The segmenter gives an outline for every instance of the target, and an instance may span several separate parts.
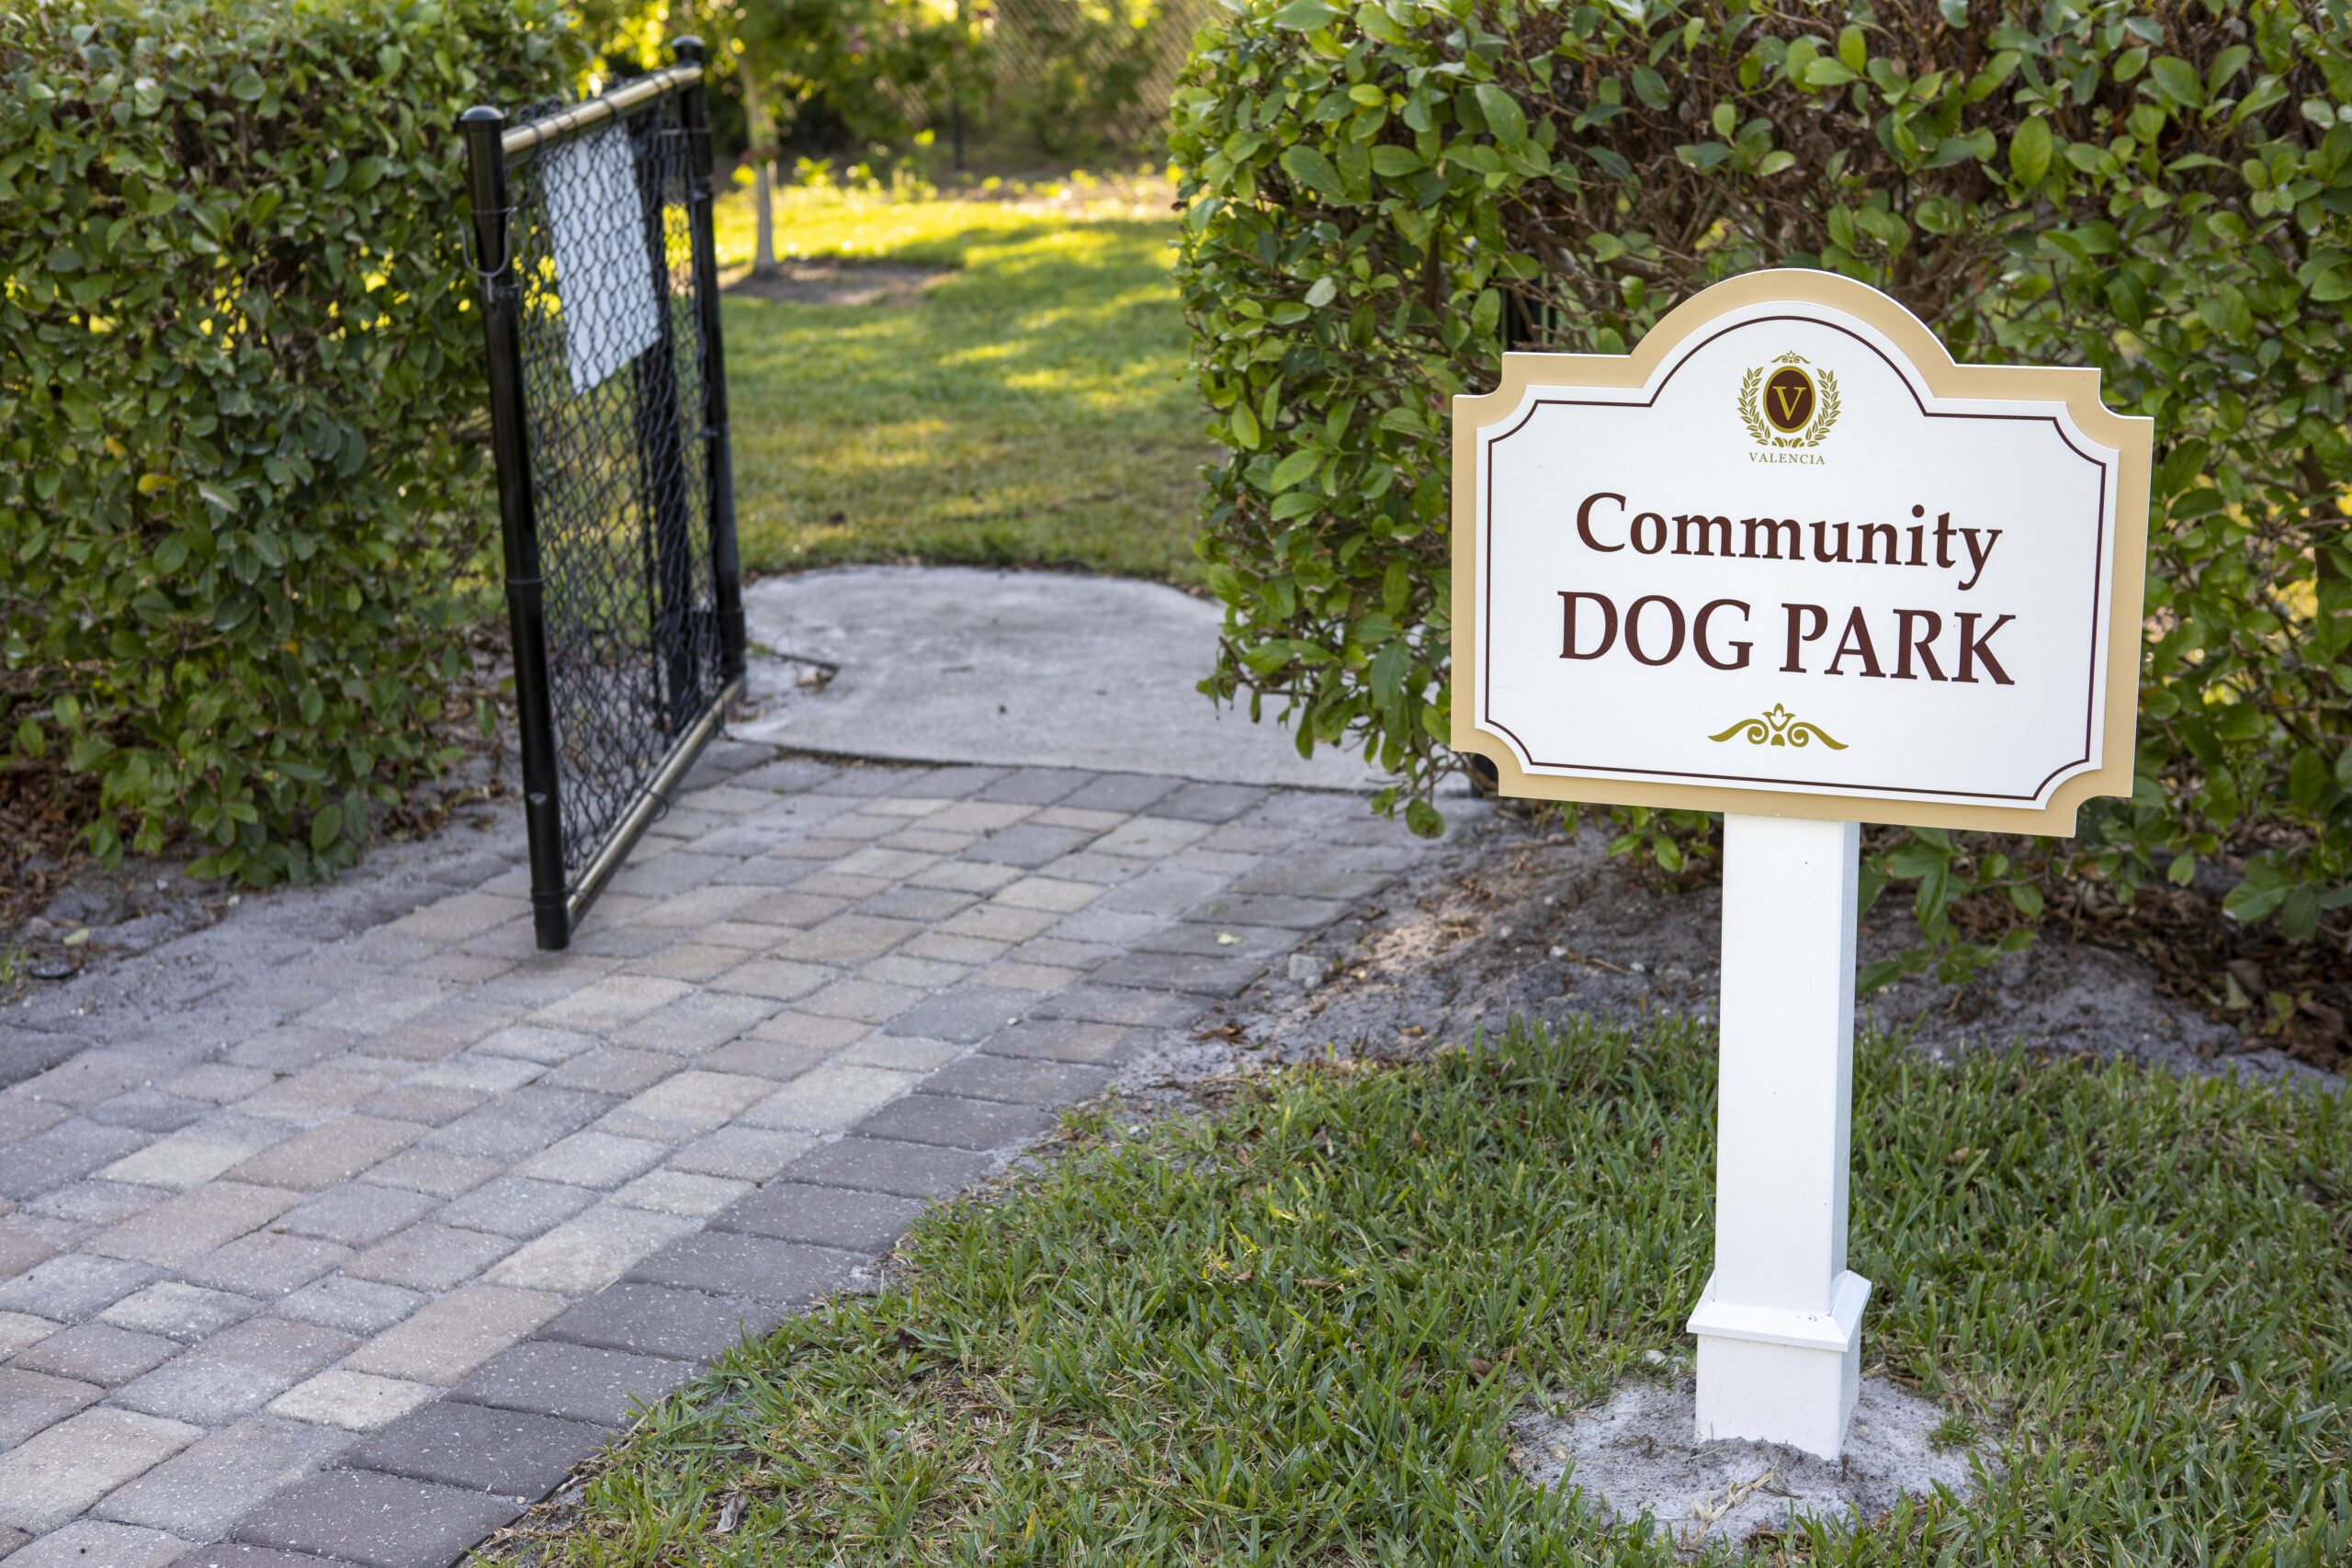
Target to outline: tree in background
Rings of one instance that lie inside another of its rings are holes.
[[[705,39],[713,73],[715,129],[728,141],[733,107],[741,111],[741,141],[752,166],[756,224],[753,271],[775,268],[774,194],[777,152],[786,140],[812,152],[863,152],[878,146],[904,146],[943,105],[951,115],[973,51],[966,0],[582,0],[577,9],[582,31],[607,66],[626,75],[665,63],[669,40],[690,32]]]

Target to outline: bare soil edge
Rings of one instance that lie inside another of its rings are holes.
[[[1719,981],[1720,893],[1711,886],[1679,891],[1607,854],[1600,833],[1541,832],[1507,817],[1465,821],[1450,849],[1411,870],[1233,1004],[1207,1033],[1132,1069],[1129,1083],[1140,1088],[1328,1055],[1404,1060],[1505,1030],[1515,1017],[1559,1025],[1580,1014],[1633,1024],[1661,1016],[1712,1017]],[[2134,955],[2075,941],[2061,927],[1964,987],[1905,979],[1861,1001],[1857,1022],[1902,1035],[1928,1058],[2020,1044],[2034,1052],[2141,1064],[2194,1075],[2227,1074],[2340,1089],[2344,1081],[2267,1047],[2246,1051],[2240,1032],[2164,993],[2154,967]],[[1897,953],[1915,938],[1906,907],[1892,899],[1866,919],[1860,932],[1860,962]]]

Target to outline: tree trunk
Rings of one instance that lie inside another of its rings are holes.
[[[747,136],[754,174],[755,239],[752,271],[755,276],[773,272],[778,266],[775,249],[774,208],[773,130],[764,115],[758,72],[752,60],[745,59],[741,75],[747,125]]]

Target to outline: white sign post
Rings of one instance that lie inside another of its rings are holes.
[[[1454,400],[1452,743],[1494,761],[1504,794],[1725,813],[1715,1267],[1689,1323],[1698,1341],[1698,1438],[1774,1440],[1830,1458],[1838,1454],[1859,1385],[1860,1320],[1871,1283],[1846,1267],[1859,823],[2069,835],[2083,799],[2131,793],[2152,423],[2105,409],[2096,370],[1956,365],[1926,326],[1876,289],[1826,273],[1770,270],[1713,287],[1673,311],[1628,356],[1509,355],[1496,392]]]

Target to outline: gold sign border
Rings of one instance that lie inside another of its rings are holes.
[[[2099,373],[2094,368],[1962,365],[1956,363],[1931,332],[1895,299],[1839,274],[1802,269],[1773,269],[1748,274],[1711,287],[1671,311],[1627,355],[1506,354],[1497,389],[1453,399],[1452,589],[1452,746],[1492,761],[1506,795],[1602,804],[2070,836],[2082,801],[2099,795],[2130,796],[2132,782],[2154,421],[2114,413],[2099,399]],[[1508,740],[1477,724],[1474,701],[1480,599],[1476,573],[1480,430],[1514,412],[1530,388],[1639,389],[1667,359],[1724,315],[1769,303],[1809,304],[1838,310],[1874,328],[1902,352],[1936,398],[2063,403],[2082,433],[2119,453],[2113,564],[2107,610],[2109,634],[2101,767],[2066,779],[2041,807],[2003,807],[1894,798],[1529,773]]]

